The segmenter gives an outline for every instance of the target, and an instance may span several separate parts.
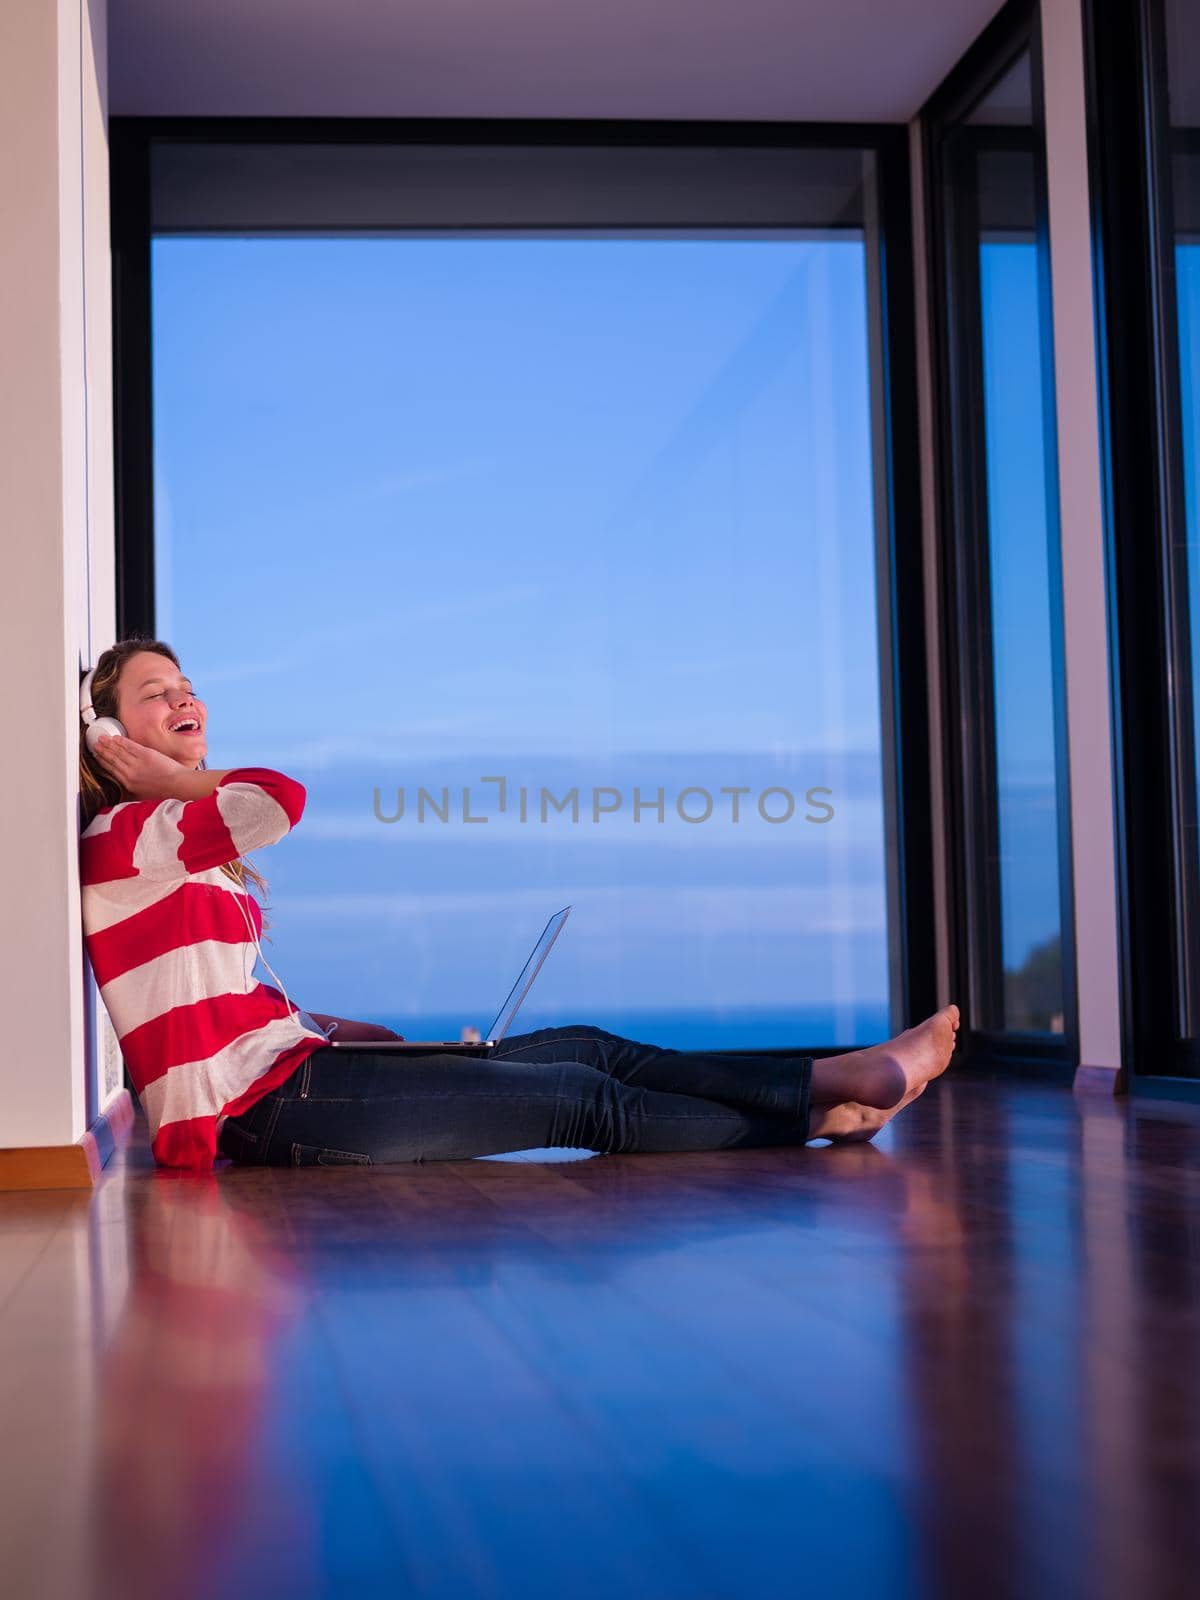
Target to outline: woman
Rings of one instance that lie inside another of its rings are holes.
[[[247,885],[267,886],[245,854],[281,839],[300,819],[306,794],[299,782],[266,768],[206,769],[207,710],[168,644],[134,636],[102,653],[81,708],[81,873],[84,933],[93,970],[147,1118],[155,1157],[163,1165],[209,1170],[218,1154],[257,1165],[362,1164],[467,1158],[521,1149],[564,1146],[607,1152],[679,1151],[869,1139],[949,1064],[956,1043],[959,1009],[952,1004],[887,1043],[828,1058],[725,1055],[658,1048],[579,1023],[510,1036],[486,1059],[434,1052],[409,1056],[328,1048],[333,1025],[342,1039],[401,1037],[377,1025],[309,1013],[250,975],[263,916]],[[103,736],[86,728],[98,717],[115,717],[126,732]]]

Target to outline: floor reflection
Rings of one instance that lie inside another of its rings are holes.
[[[376,1169],[219,1169],[205,1178],[156,1171],[136,1134],[93,1195],[14,1196],[0,1211],[5,1352],[0,1393],[11,1434],[1,1512],[11,1593],[141,1595],[408,1593],[441,1596],[639,1595],[1170,1596],[1190,1591],[1197,1550],[1200,1117],[1160,1102],[1135,1106],[1046,1086],[958,1079],[929,1092],[870,1146],[436,1164]]]
[[[254,1538],[278,1542],[304,1570],[316,1566],[308,1508],[281,1482],[267,1494],[255,1466],[255,1441],[270,1422],[280,1351],[311,1302],[310,1282],[281,1247],[278,1219],[266,1198],[208,1176],[180,1177],[166,1172],[143,1172],[127,1184],[123,1203],[129,1278],[124,1302],[97,1356],[97,1394],[95,1542],[102,1569],[121,1571],[126,1595],[213,1594],[231,1578],[225,1541],[253,1509]],[[184,1572],[178,1570],[183,1529],[189,1554]]]

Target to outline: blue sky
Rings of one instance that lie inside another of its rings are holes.
[[[987,242],[980,249],[980,274],[983,315],[984,393],[998,782],[1000,793],[1000,868],[1003,954],[1006,966],[1017,967],[1028,952],[1031,929],[1041,929],[1044,939],[1060,926],[1054,736],[1050,583],[1049,579],[1045,433],[1036,252],[1032,242]]]
[[[662,1043],[684,1014],[719,1022],[757,1011],[757,1043],[842,1042],[875,1037],[888,995],[878,651],[863,247],[848,239],[164,239],[153,245],[153,311],[158,622],[210,707],[210,766],[275,765],[309,785],[309,807],[295,835],[257,860],[272,882],[273,962],[301,1004],[361,1016],[450,1016],[495,1007],[548,914],[570,900],[574,914],[538,984],[528,1022],[659,1017]],[[377,822],[372,793],[473,785],[486,773],[555,792],[610,784],[624,794],[624,812],[595,826],[562,819],[525,826],[497,813],[483,826]],[[786,786],[798,797],[797,820],[778,825],[721,811],[693,826],[670,813],[683,786]],[[666,791],[667,822],[632,822],[633,785]],[[810,785],[836,809],[826,826],[799,821]]]

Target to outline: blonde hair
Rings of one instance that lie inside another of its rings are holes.
[[[139,652],[155,652],[169,659],[179,669],[180,663],[175,651],[162,641],[134,635],[122,640],[100,654],[92,682],[91,703],[97,715],[117,717],[117,690],[122,671],[128,659]],[[86,827],[101,809],[119,803],[128,798],[115,778],[103,768],[86,744],[85,726],[81,714],[79,736],[80,788],[82,808],[82,826]],[[253,882],[266,900],[269,884],[247,859],[240,857],[233,862],[222,864],[221,871],[248,893],[248,882]],[[270,925],[264,917],[264,928]]]

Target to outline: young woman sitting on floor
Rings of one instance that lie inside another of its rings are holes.
[[[330,1048],[328,1032],[335,1022],[339,1041],[401,1037],[378,1025],[307,1012],[251,975],[263,916],[248,886],[267,887],[245,855],[276,842],[301,820],[306,791],[295,779],[267,768],[206,769],[208,714],[170,645],[135,637],[107,649],[81,686],[80,763],[84,826],[81,839],[82,922],[91,965],[148,1122],[154,1156],[162,1165],[210,1170],[218,1154],[254,1165],[365,1164],[460,1159],[525,1149],[564,1146],[603,1152],[675,1152],[869,1139],[949,1065],[960,1017],[953,1003],[885,1043],[826,1058],[685,1051],[641,1043],[581,1022],[506,1037],[486,1058],[443,1053],[404,1055]]]

